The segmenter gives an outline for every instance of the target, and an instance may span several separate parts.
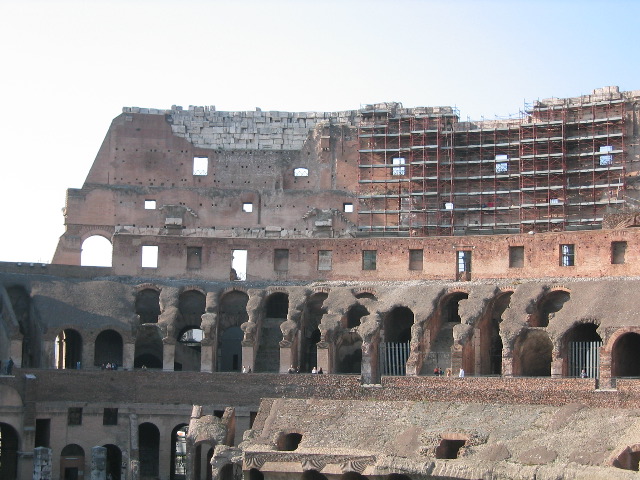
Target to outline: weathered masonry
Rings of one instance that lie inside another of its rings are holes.
[[[113,121],[82,188],[68,190],[64,214],[66,228],[51,264],[0,263],[0,480],[258,480],[341,479],[344,474],[364,474],[371,480],[479,479],[636,478],[640,460],[640,318],[640,220],[637,184],[639,164],[638,92],[606,87],[581,97],[535,101],[515,120],[462,122],[452,107],[405,108],[397,103],[377,104],[346,112],[217,112],[214,106],[162,110],[127,108]],[[96,237],[108,244],[109,267],[87,266],[86,255]]]
[[[399,104],[375,104],[359,110],[329,113],[251,112],[217,112],[214,107],[173,107],[169,110],[127,108],[113,122],[82,189],[69,189],[65,211],[66,232],[61,238],[53,263],[79,265],[83,241],[96,234],[113,242],[116,273],[130,274],[133,265],[141,265],[142,248],[148,247],[150,257],[159,256],[163,275],[176,275],[209,263],[228,263],[228,258],[212,258],[214,239],[233,238],[233,250],[247,250],[254,239],[280,240],[273,249],[291,251],[271,252],[278,272],[286,271],[288,263],[308,262],[303,278],[318,278],[328,261],[329,242],[294,243],[295,240],[351,238],[354,250],[368,250],[366,239],[391,236],[411,238],[592,230],[601,228],[606,217],[635,208],[640,200],[636,187],[640,163],[637,102],[640,92],[619,92],[618,87],[607,87],[581,97],[538,101],[516,119],[507,121],[461,122],[451,107],[404,108]],[[362,269],[349,267],[342,274],[359,276]],[[421,249],[422,242],[407,242],[408,249]],[[292,252],[307,251],[305,259]],[[272,278],[261,271],[256,278]]]

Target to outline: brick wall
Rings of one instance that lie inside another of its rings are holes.
[[[617,408],[640,408],[640,380],[626,379],[618,381],[618,390],[595,390],[594,379],[502,377],[468,377],[463,379],[440,377],[384,377],[381,386],[361,386],[359,377],[354,375],[268,374],[253,374],[143,371],[79,371],[18,369],[15,378],[0,378],[0,383],[13,386],[24,396],[24,373],[36,375],[35,399],[27,398],[40,404],[48,402],[155,403],[168,405],[175,404],[229,405],[245,407],[258,405],[261,398],[276,397],[300,398],[450,401],[507,404],[563,405],[570,403],[580,403],[594,407]]]

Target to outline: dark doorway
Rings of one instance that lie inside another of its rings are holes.
[[[149,477],[159,477],[159,454],[160,434],[158,429],[154,424],[148,423],[141,423],[138,428],[139,447],[140,469],[140,478]]]
[[[618,338],[612,349],[612,377],[633,377],[640,376],[640,335],[636,333],[627,333]]]
[[[139,316],[141,324],[150,323],[157,323],[160,312],[159,296],[160,292],[153,289],[145,289],[138,292],[135,303],[135,313]]]
[[[0,480],[15,480],[17,477],[18,453],[18,445],[19,447],[18,435],[16,431],[11,425],[4,423],[0,423]]]
[[[121,335],[117,332],[113,330],[104,330],[96,337],[94,353],[94,366],[98,366],[109,363],[116,363],[121,366],[123,363],[123,341]]]

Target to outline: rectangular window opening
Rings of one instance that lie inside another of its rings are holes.
[[[409,270],[419,271],[423,269],[423,249],[409,249]]]
[[[308,177],[309,173],[309,171],[308,169],[303,167],[299,167],[294,169],[294,177]]]
[[[401,157],[397,158],[393,158],[391,163],[395,166],[393,167],[392,168],[392,175],[396,176],[399,175],[404,175],[405,173],[405,158]]]
[[[354,205],[351,203],[343,203],[343,211],[346,213],[352,213],[354,210]]]
[[[247,250],[238,249],[232,251],[232,256],[231,269],[230,280],[235,281],[245,281],[247,278]]]
[[[118,408],[104,408],[103,415],[103,425],[117,425],[118,423]]]
[[[627,241],[615,241],[611,243],[611,264],[625,264],[625,258],[627,246]]]
[[[253,210],[253,204],[249,202],[245,202],[244,204],[243,202],[242,208],[243,212],[251,213]]]
[[[187,269],[192,270],[197,270],[201,268],[202,262],[202,247],[187,247]]]
[[[289,251],[288,249],[274,249],[274,270],[282,272],[288,271]]]
[[[158,251],[159,247],[155,246],[143,245],[142,248],[142,257],[141,266],[144,268],[157,268],[158,264]]]
[[[524,246],[509,246],[509,268],[524,268]]]
[[[377,250],[362,250],[362,270],[376,270],[377,256]]]
[[[35,447],[43,447],[50,448],[50,443],[51,419],[36,419],[35,442]]]
[[[68,425],[81,425],[82,423],[82,411],[83,411],[82,407],[72,407],[68,408]]]
[[[560,247],[560,266],[566,267],[567,266],[575,266],[575,249],[573,244],[561,244]]]
[[[332,270],[332,250],[318,250],[318,271],[328,271]]]
[[[156,201],[154,200],[145,200],[144,204],[144,208],[148,210],[155,210],[156,208]]]
[[[195,156],[193,160],[193,176],[206,176],[208,173],[208,157]]]

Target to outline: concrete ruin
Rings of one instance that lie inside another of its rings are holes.
[[[68,190],[64,215],[66,228],[51,264],[0,263],[0,358],[4,375],[0,377],[0,480],[17,478],[143,480],[150,479],[221,480],[298,479],[307,470],[332,480],[354,471],[376,480],[400,473],[413,480],[437,478],[636,478],[640,460],[636,417],[640,402],[640,305],[634,294],[640,285],[640,239],[636,183],[640,162],[638,116],[639,93],[607,87],[581,97],[538,101],[514,120],[463,123],[451,107],[405,108],[398,103],[377,104],[344,113],[218,112],[213,106],[162,110],[127,108],[113,122],[82,188]],[[109,241],[111,267],[82,266],[85,247],[97,235]]]

